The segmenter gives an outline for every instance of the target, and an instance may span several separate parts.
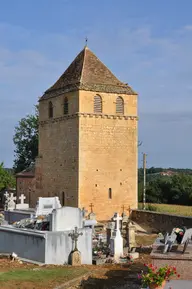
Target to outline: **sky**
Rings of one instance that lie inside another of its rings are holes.
[[[85,45],[85,38],[88,37],[88,46],[99,58],[120,80],[129,84],[139,95],[139,140],[143,142],[139,149],[139,166],[142,165],[142,153],[147,153],[147,166],[186,168],[192,168],[192,45],[192,0],[163,0],[159,1],[151,0],[43,0],[28,1],[24,0],[0,0],[0,141],[0,160],[7,167],[12,167],[14,156],[13,136],[15,127],[21,118],[33,113],[39,97],[54,83]]]

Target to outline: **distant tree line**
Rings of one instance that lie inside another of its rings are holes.
[[[16,182],[15,178],[13,174],[13,170],[4,168],[4,164],[2,163],[0,163],[0,193],[2,190],[9,189],[14,189],[16,186]]]
[[[180,169],[168,168],[170,169],[156,168],[153,167],[146,170],[146,202],[151,203],[164,203],[169,204],[188,205],[192,205],[192,169]],[[143,169],[140,168],[138,171],[138,186],[139,202],[143,202]],[[170,176],[159,174],[168,171],[175,173]]]

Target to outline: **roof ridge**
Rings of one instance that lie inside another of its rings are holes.
[[[86,45],[83,50],[84,50],[84,52],[83,63],[81,72],[80,81],[79,80],[80,84],[82,81],[83,73],[85,64],[86,52],[87,48],[88,49]]]

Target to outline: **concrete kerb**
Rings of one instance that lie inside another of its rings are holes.
[[[84,274],[80,276],[66,282],[53,288],[54,289],[68,289],[72,286],[76,285],[76,284],[81,282],[82,279],[87,278],[93,273],[91,272]]]

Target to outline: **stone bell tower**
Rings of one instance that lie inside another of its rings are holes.
[[[98,220],[107,220],[116,212],[122,213],[122,206],[137,208],[137,137],[138,133],[137,124],[137,95],[130,86],[119,81],[110,71],[86,46],[74,60],[53,86],[48,89],[41,98],[39,104],[39,155],[36,162],[36,196],[58,196],[63,205],[89,209],[91,203]]]

